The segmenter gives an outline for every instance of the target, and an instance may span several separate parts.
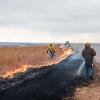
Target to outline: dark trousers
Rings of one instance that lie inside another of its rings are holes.
[[[92,67],[92,63],[85,63],[85,68],[86,74],[86,78],[88,78],[93,75],[94,71]]]

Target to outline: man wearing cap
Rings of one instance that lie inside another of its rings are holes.
[[[86,75],[87,79],[89,79],[93,80],[93,77],[91,73],[90,75],[91,72],[89,71],[93,71],[93,59],[95,55],[96,57],[96,52],[92,47],[91,49],[91,44],[90,43],[86,43],[85,46],[85,47],[82,52],[82,55],[85,61],[85,63]]]

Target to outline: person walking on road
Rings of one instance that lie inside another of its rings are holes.
[[[96,57],[96,51],[92,48],[90,43],[86,43],[85,46],[85,47],[82,52],[82,55],[85,61],[85,67],[86,75],[87,79],[89,79],[93,80],[93,70],[94,72],[93,65],[93,60],[95,55]]]
[[[54,59],[52,58],[56,57],[56,53],[54,48],[52,44],[50,42],[47,52],[49,56],[49,58],[50,58]]]

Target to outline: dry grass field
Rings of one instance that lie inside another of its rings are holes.
[[[38,65],[42,65],[47,64],[47,63],[56,61],[59,57],[59,56],[63,54],[63,50],[61,48],[55,47],[56,53],[57,53],[57,57],[56,58],[52,60],[48,58],[47,52],[46,52],[48,47],[46,46],[34,46],[36,47],[32,46],[34,47],[22,47],[6,48],[0,48],[0,73],[2,72],[14,70],[15,69],[21,67],[21,66],[26,64],[27,65],[32,65],[33,67],[38,64]]]

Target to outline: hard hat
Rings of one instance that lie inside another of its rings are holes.
[[[86,43],[85,44],[86,47],[90,47],[92,45],[88,42]]]
[[[49,45],[50,46],[52,46],[51,42]]]

